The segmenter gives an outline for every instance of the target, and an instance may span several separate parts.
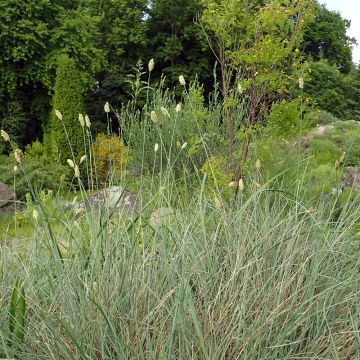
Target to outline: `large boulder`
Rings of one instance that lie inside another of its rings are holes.
[[[16,199],[16,195],[14,191],[4,183],[0,181],[0,212],[5,212],[13,210],[15,205]]]
[[[72,208],[76,211],[82,208],[85,209],[95,209],[104,208],[112,210],[117,210],[123,212],[132,212],[140,208],[140,201],[138,197],[129,191],[120,186],[112,186],[101,190],[89,196],[83,201],[71,203],[66,205],[66,208]]]
[[[348,166],[350,167],[346,167],[345,172],[342,179],[342,187],[345,188],[354,188],[360,190],[360,168],[355,166]]]

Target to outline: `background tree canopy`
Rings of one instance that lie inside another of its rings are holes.
[[[172,89],[181,73],[192,79],[199,78],[205,89],[205,96],[214,86],[213,71],[216,61],[207,38],[208,34],[199,24],[199,17],[209,12],[209,3],[201,0],[174,1],[154,0],[88,0],[84,1],[44,0],[38,1],[0,0],[0,106],[1,128],[6,128],[21,147],[42,136],[50,116],[57,64],[60,56],[65,54],[74,61],[85,102],[86,111],[99,127],[107,124],[101,108],[107,100],[117,109],[130,98],[129,74],[134,73],[134,67],[141,58],[144,65],[153,57],[156,65],[152,75],[153,80],[160,81],[161,76],[165,76],[165,85]],[[350,23],[335,12],[329,11],[325,6],[317,4],[314,11],[314,20],[305,25],[302,44],[295,44],[301,53],[297,55],[301,63],[307,61],[311,72],[304,91],[322,108],[342,118],[358,118],[358,96],[359,70],[351,61],[351,47],[355,41],[346,35]],[[251,52],[238,52],[232,61],[237,67],[247,69],[254,56],[266,67],[265,61],[270,62],[269,56],[261,60],[259,56],[269,50],[269,39],[276,48],[276,24],[269,18],[267,34],[263,33],[263,41]],[[247,2],[238,0],[238,5],[243,9],[249,6],[256,12],[259,6],[282,6],[278,1]],[[246,46],[246,39],[239,38],[239,49]],[[260,81],[271,76],[265,72],[255,80]],[[257,71],[249,69],[247,73],[250,80]],[[279,68],[278,78],[287,79]],[[266,23],[266,12],[262,14],[263,18],[257,20]],[[237,25],[228,23],[230,19],[224,19],[228,26]],[[291,97],[291,89],[284,89]],[[219,65],[215,74],[220,75]]]

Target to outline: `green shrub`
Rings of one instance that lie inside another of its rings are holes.
[[[213,198],[215,193],[216,194],[220,193],[224,199],[229,200],[233,190],[229,187],[229,183],[234,180],[234,174],[226,172],[227,157],[212,156],[202,165],[202,171],[207,175],[206,186],[206,191],[209,198]]]
[[[33,144],[26,147],[21,166],[17,163],[17,171],[14,173],[15,160],[12,152],[7,158],[7,159],[0,164],[0,172],[2,175],[1,180],[14,188],[19,199],[24,199],[26,194],[30,192],[34,189],[37,189],[38,191],[51,189],[54,190],[59,188],[59,186],[64,186],[69,184],[69,177],[70,171],[69,167],[56,163],[48,156],[45,148],[39,141],[35,141]]]
[[[96,174],[99,181],[104,184],[111,178],[112,172],[122,172],[128,160],[128,149],[123,143],[119,136],[114,135],[110,136],[106,136],[105,134],[98,134],[92,147],[95,162],[95,166],[93,170]]]
[[[282,100],[281,102],[273,104],[270,113],[267,118],[267,132],[272,137],[290,139],[297,135],[307,134],[306,133],[316,122],[316,118],[313,112],[307,110],[307,106],[305,105],[301,106],[301,98],[298,98],[291,101]]]
[[[305,180],[305,185],[304,189],[309,196],[318,198],[320,196],[326,193],[331,193],[335,191],[340,185],[340,177],[334,166],[325,164],[320,165],[315,167],[310,167],[306,173]]]
[[[317,165],[324,164],[334,165],[336,160],[340,158],[342,153],[342,149],[330,140],[326,138],[316,138],[309,143],[309,154],[313,156],[315,161]]]
[[[347,135],[345,141],[344,148],[345,153],[346,151],[346,156],[344,164],[350,166],[359,166],[360,164],[360,131],[358,130],[359,131],[354,131],[348,134]]]
[[[325,125],[332,124],[340,120],[339,119],[331,113],[325,110],[320,110],[317,117],[317,123],[321,125]]]

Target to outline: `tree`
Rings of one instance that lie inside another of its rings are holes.
[[[61,55],[58,60],[53,101],[53,109],[50,121],[49,138],[51,146],[51,152],[56,155],[58,160],[62,163],[66,163],[66,159],[73,159],[76,163],[84,153],[83,134],[83,130],[78,120],[78,115],[84,112],[83,98],[82,96],[83,90],[79,81],[79,73],[76,68],[75,61],[66,55]],[[56,111],[60,111],[62,119],[59,119],[59,115],[56,115]]]
[[[305,96],[312,98],[320,109],[325,110],[342,119],[359,119],[359,98],[360,80],[358,68],[354,66],[348,74],[342,74],[335,64],[331,64],[325,59],[321,60],[310,64],[311,74],[311,78],[305,83],[304,92]]]
[[[97,75],[97,86],[87,99],[87,107],[94,118],[106,120],[103,110],[103,106],[106,101],[110,102],[112,106],[116,108],[129,99],[130,88],[127,82],[127,75],[133,72],[133,68],[138,60],[146,57],[145,50],[148,44],[146,35],[147,27],[145,16],[147,9],[147,0],[104,0],[99,2],[98,0],[89,0],[89,10],[92,15],[101,14],[101,20],[98,25],[99,33],[96,44],[98,48],[102,50],[105,55],[106,64]]]
[[[249,106],[249,126],[263,122],[273,103],[289,95],[290,88],[296,84],[301,70],[301,56],[298,48],[302,39],[303,27],[312,19],[312,0],[290,1],[276,0],[265,2],[261,1],[233,0],[210,1],[204,0],[205,9],[201,17],[201,23],[207,35],[209,43],[221,67],[222,81],[222,91],[224,99],[224,117],[227,122],[229,147],[228,152],[228,164],[231,164],[235,135],[234,120],[231,113],[231,108],[236,106],[237,100],[234,89],[237,84],[242,97]],[[240,157],[240,164],[246,158],[249,142],[248,137],[244,142]],[[239,178],[241,173],[239,169]]]
[[[44,0],[38,1],[0,0],[0,103],[0,117],[4,126],[6,126],[5,120],[15,116],[18,120],[16,131],[24,135],[14,134],[22,145],[42,136],[42,128],[48,120],[51,107],[51,95],[53,91],[58,55],[66,53],[72,57],[80,71],[79,76],[85,93],[94,83],[94,75],[101,69],[103,62],[103,56],[102,51],[94,46],[94,41],[98,34],[97,25],[100,18],[89,13],[80,0]],[[9,114],[9,105],[13,112]],[[14,101],[18,104],[13,107]],[[17,116],[13,111],[18,111]]]
[[[335,65],[342,73],[347,73],[351,70],[352,64],[352,57],[351,46],[355,44],[356,40],[347,36],[347,31],[350,26],[350,21],[342,18],[338,12],[328,10],[325,6],[317,4],[315,13],[316,15],[314,20],[305,27],[304,40],[302,47],[302,50],[315,61],[326,58],[329,64]]]
[[[179,0],[175,1],[159,0],[154,0],[149,8],[148,29],[149,49],[147,53],[148,58],[154,58],[156,62],[156,67],[154,71],[155,76],[160,76],[162,72],[166,77],[166,84],[172,88],[178,81],[179,75],[184,75],[188,78],[193,80],[198,76],[209,91],[209,83],[212,76],[213,62],[211,59],[211,53],[205,37],[200,27],[195,23],[196,19],[203,8],[201,0]]]

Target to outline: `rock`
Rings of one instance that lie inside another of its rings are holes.
[[[150,217],[150,224],[154,229],[158,228],[163,225],[165,225],[168,221],[172,219],[176,213],[177,212],[173,209],[169,207],[168,208],[164,207],[163,208],[159,208],[153,211]]]
[[[345,172],[342,179],[342,188],[354,188],[360,190],[360,168],[355,166],[348,166],[350,167],[346,167]]]
[[[319,126],[313,130],[313,134],[318,135],[322,135],[326,133],[327,131],[332,130],[336,127],[335,126],[331,124],[329,125],[325,125]]]
[[[360,121],[354,120],[339,120],[341,121],[337,121],[336,120],[335,125],[351,125],[355,126],[360,127]]]
[[[0,181],[0,212],[5,212],[13,210],[16,200],[16,195],[14,191],[4,183]]]
[[[138,197],[132,193],[126,190],[120,186],[111,186],[111,187],[101,190],[91,195],[83,201],[71,203],[68,203],[65,207],[66,209],[73,208],[75,211],[81,208],[93,208],[97,209],[101,207],[112,209],[110,210],[116,209],[122,212],[132,212],[140,208],[140,201]]]

